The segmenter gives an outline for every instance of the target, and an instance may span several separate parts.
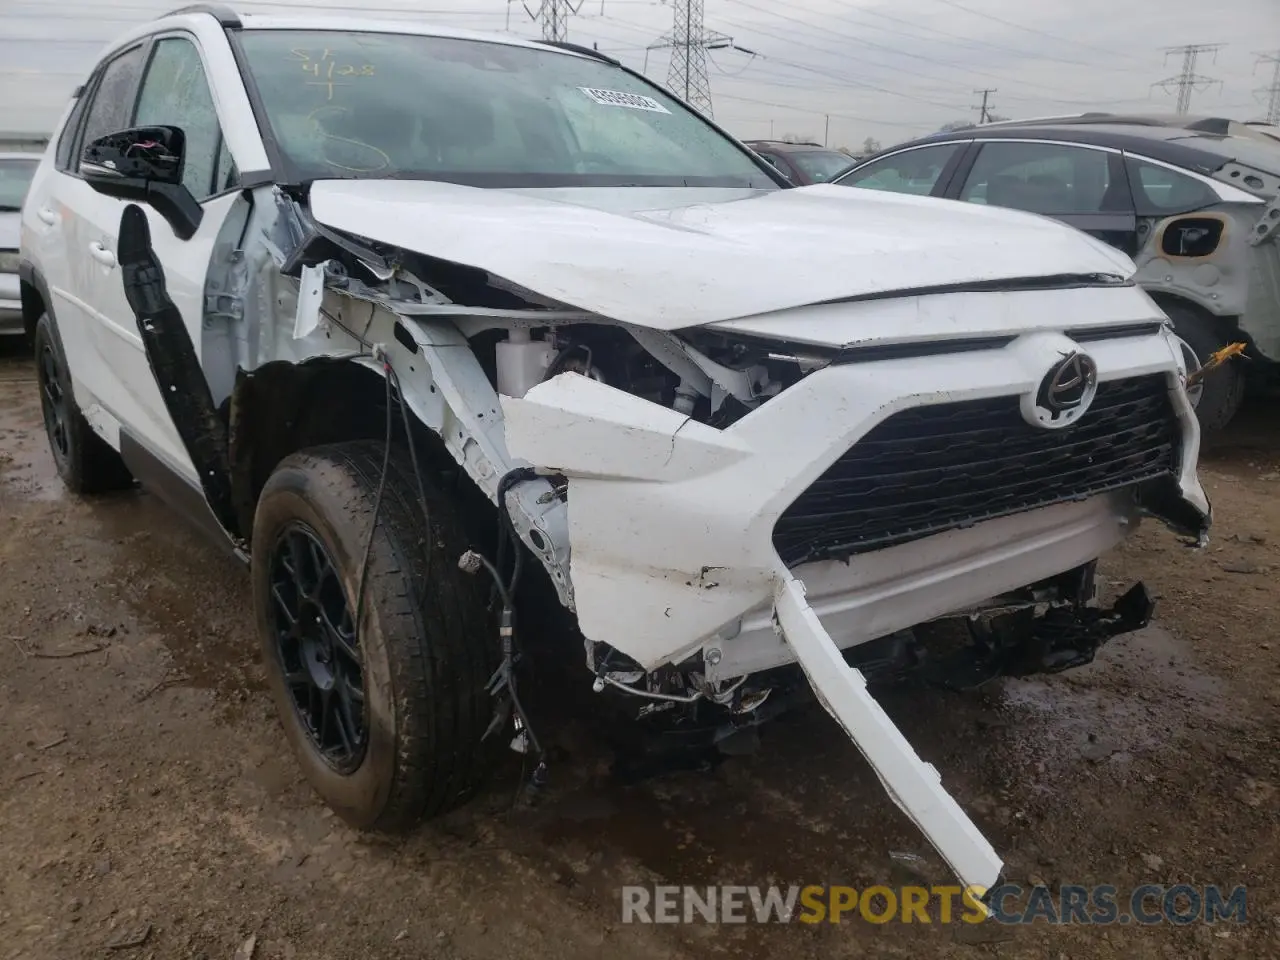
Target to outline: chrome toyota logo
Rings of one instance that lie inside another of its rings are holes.
[[[1050,369],[1039,384],[1028,419],[1034,425],[1049,429],[1059,429],[1075,422],[1089,409],[1097,390],[1097,366],[1094,360],[1086,354],[1076,351],[1064,355]]]

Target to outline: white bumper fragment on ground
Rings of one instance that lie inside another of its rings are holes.
[[[1004,864],[989,843],[941,784],[941,776],[932,765],[922,760],[867,689],[863,675],[845,662],[843,655],[806,600],[804,584],[780,566],[774,604],[775,629],[792,650],[824,708],[835,718],[875,771],[892,800],[914,822],[965,885],[986,891],[995,886]]]

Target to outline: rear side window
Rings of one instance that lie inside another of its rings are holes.
[[[1219,202],[1217,194],[1211,187],[1192,177],[1166,167],[1131,157],[1125,158],[1137,213],[1141,216],[1160,217],[1189,212],[1211,206]]]
[[[107,63],[101,72],[101,78],[92,95],[92,101],[87,110],[83,134],[77,142],[80,146],[99,138],[128,128],[133,108],[135,93],[143,65],[143,46],[139,45],[126,51]]]
[[[911,149],[867,164],[837,182],[842,185],[904,193],[926,195],[932,192],[947,164],[962,144],[958,143],[947,143]]]
[[[1072,145],[1055,143],[993,142],[983,146],[961,193],[961,200],[1012,208],[1045,215],[1093,214],[1127,209],[1129,201],[1123,182],[1112,182],[1110,156],[1107,152]]]

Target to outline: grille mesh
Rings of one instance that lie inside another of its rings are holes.
[[[772,540],[787,565],[872,551],[988,519],[1091,496],[1174,473],[1178,469],[1180,431],[1162,374],[1101,383],[1092,406],[1077,424],[1055,431],[1032,427],[1022,418],[1016,396],[917,407],[897,413],[872,429],[791,504],[776,524]]]

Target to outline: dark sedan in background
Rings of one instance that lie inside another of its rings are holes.
[[[826,148],[816,142],[760,141],[746,141],[746,145],[780,171],[794,184],[799,186],[827,182],[850,167],[855,161],[853,157],[840,151]]]

